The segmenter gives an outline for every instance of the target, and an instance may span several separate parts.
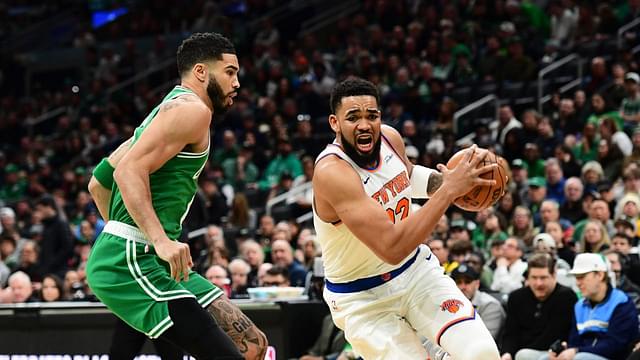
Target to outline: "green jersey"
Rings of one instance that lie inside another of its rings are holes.
[[[153,207],[162,225],[167,236],[171,239],[178,239],[180,235],[183,221],[190,207],[197,190],[197,179],[204,167],[208,157],[209,148],[200,153],[181,152],[172,158],[149,176],[150,188]],[[114,182],[109,213],[110,219],[131,225],[137,226],[125,206],[118,186]],[[134,144],[156,116],[162,104],[184,94],[193,93],[191,90],[177,85],[165,97],[160,104],[153,109],[140,125],[136,128],[132,142]]]

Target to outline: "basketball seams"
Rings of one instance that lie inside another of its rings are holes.
[[[493,190],[493,185],[490,185],[486,193],[485,199],[481,202],[479,207],[482,208],[487,208],[487,203],[486,205],[487,200],[490,200],[490,196]],[[490,180],[492,180],[495,178],[495,174],[494,176],[495,171],[491,169],[490,173],[491,177]],[[483,160],[483,166],[487,166],[487,159],[486,156]],[[491,156],[495,157],[496,156],[492,152],[487,155]],[[490,162],[489,160],[489,164],[492,164],[491,160]],[[489,179],[485,177],[484,177],[482,178]]]

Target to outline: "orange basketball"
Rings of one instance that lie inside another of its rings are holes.
[[[476,186],[463,196],[458,198],[454,202],[455,205],[464,210],[471,211],[479,211],[487,208],[496,203],[505,192],[508,182],[510,172],[507,161],[503,158],[498,156],[491,152],[489,152],[482,162],[478,163],[478,167],[496,163],[500,166],[481,175],[482,178],[489,179],[495,179],[497,184],[489,186]],[[464,156],[464,150],[461,150],[452,156],[447,163],[447,168],[453,169]]]

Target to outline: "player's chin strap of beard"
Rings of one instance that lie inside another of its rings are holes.
[[[425,167],[420,165],[415,165],[412,170],[410,180],[412,191],[412,198],[426,199],[430,197],[427,193],[427,188],[428,182],[430,175],[437,171]]]

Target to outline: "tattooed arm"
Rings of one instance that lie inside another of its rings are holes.
[[[427,193],[430,197],[431,196],[435,193],[437,189],[439,189],[442,184],[443,180],[442,175],[440,172],[435,171],[430,174],[429,179],[427,185]]]
[[[246,360],[263,360],[266,354],[268,342],[266,337],[248,317],[234,304],[224,295],[210,303],[207,309],[222,329],[233,341],[244,356]]]

